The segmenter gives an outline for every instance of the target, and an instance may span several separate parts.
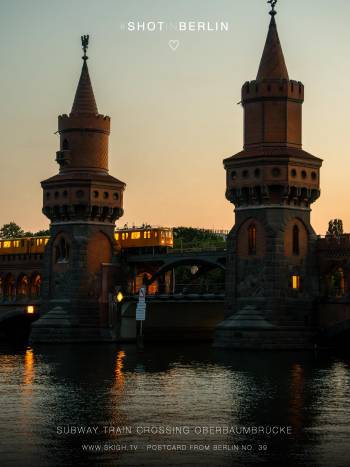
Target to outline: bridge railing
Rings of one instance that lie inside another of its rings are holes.
[[[182,246],[171,249],[168,250],[168,254],[190,254],[194,253],[211,252],[222,252],[226,251],[226,245],[224,244],[207,244],[209,245],[197,246]]]

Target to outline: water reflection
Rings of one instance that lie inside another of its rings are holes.
[[[29,348],[25,350],[24,359],[24,379],[23,377],[24,388],[31,386],[34,378],[34,354],[33,349]]]
[[[290,423],[294,428],[294,433],[296,437],[301,437],[304,424],[304,419],[303,408],[305,404],[304,395],[304,371],[302,367],[299,363],[292,364],[291,375],[290,393],[291,393],[289,408],[290,408]]]
[[[126,355],[124,351],[120,350],[119,352],[118,350],[116,361],[115,372],[116,386],[117,390],[122,390],[125,382],[125,379],[123,373],[123,359],[124,359]]]
[[[52,346],[20,350],[0,349],[0,397],[4,402],[0,415],[0,426],[3,444],[1,451],[2,465],[50,466],[71,465],[210,465],[274,465],[283,463],[284,467],[302,465],[311,466],[346,465],[350,455],[348,422],[350,410],[350,372],[348,360],[308,353],[231,353],[204,346],[147,347],[141,354],[132,345],[121,348],[114,345],[76,345]],[[207,444],[211,446],[254,444],[254,452],[230,451],[184,452],[146,451],[147,445],[173,444],[190,445]],[[205,433],[207,427],[267,426],[292,426],[292,436],[253,435],[242,433]],[[98,433],[59,434],[57,427],[78,427],[99,426]],[[160,426],[190,428],[187,434],[159,433]],[[115,446],[115,451],[104,450],[97,452],[84,451],[82,445]],[[138,451],[116,450],[116,446],[137,444]],[[256,446],[267,444],[268,452],[259,452]],[[155,426],[155,432],[146,431]],[[203,430],[196,434],[195,427]]]

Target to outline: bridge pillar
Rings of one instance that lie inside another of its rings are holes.
[[[42,182],[44,203],[43,212],[50,220],[50,240],[45,250],[43,284],[43,317],[32,325],[31,342],[107,341],[116,339],[115,330],[109,326],[107,294],[112,291],[103,285],[102,270],[104,265],[116,262],[114,251],[115,241],[114,236],[115,222],[123,213],[123,192],[126,184],[108,174],[108,141],[110,130],[110,118],[98,113],[86,62],[87,58],[84,53],[81,75],[70,115],[61,115],[58,120],[58,132],[60,136],[60,149],[57,153],[56,160],[59,166],[58,174]],[[109,280],[111,288],[114,280]]]
[[[274,15],[272,15],[266,42],[257,77],[255,81],[245,83],[242,88],[242,104],[244,111],[244,150],[225,160],[227,186],[226,197],[235,207],[235,224],[229,235],[227,247],[226,310],[227,320],[218,327],[215,345],[240,348],[298,348],[309,345],[307,332],[301,343],[297,337],[300,329],[307,330],[312,322],[313,305],[318,293],[317,273],[314,253],[316,236],[310,222],[310,206],[320,195],[319,174],[322,160],[302,150],[301,140],[304,88],[302,83],[290,80],[279,39]]]

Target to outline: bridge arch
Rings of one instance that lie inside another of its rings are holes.
[[[153,274],[151,278],[147,280],[146,285],[150,285],[161,276],[167,272],[179,266],[190,266],[194,265],[201,266],[205,266],[209,269],[214,269],[219,268],[225,271],[225,266],[219,262],[214,260],[207,259],[194,257],[186,257],[188,258],[183,258],[168,262],[163,265]]]
[[[42,279],[41,274],[38,272],[33,272],[30,278],[30,297],[34,299],[36,299],[40,298],[41,293],[41,289]]]
[[[15,301],[16,297],[16,283],[15,278],[12,273],[8,273],[5,277],[4,280],[3,293],[4,301],[8,302],[12,302]]]
[[[16,300],[25,300],[29,297],[30,285],[30,280],[27,274],[23,273],[21,273],[18,277],[16,285]]]

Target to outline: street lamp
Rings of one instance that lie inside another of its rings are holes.
[[[26,313],[29,314],[34,314],[35,312],[35,307],[32,305],[28,305],[26,308]]]

